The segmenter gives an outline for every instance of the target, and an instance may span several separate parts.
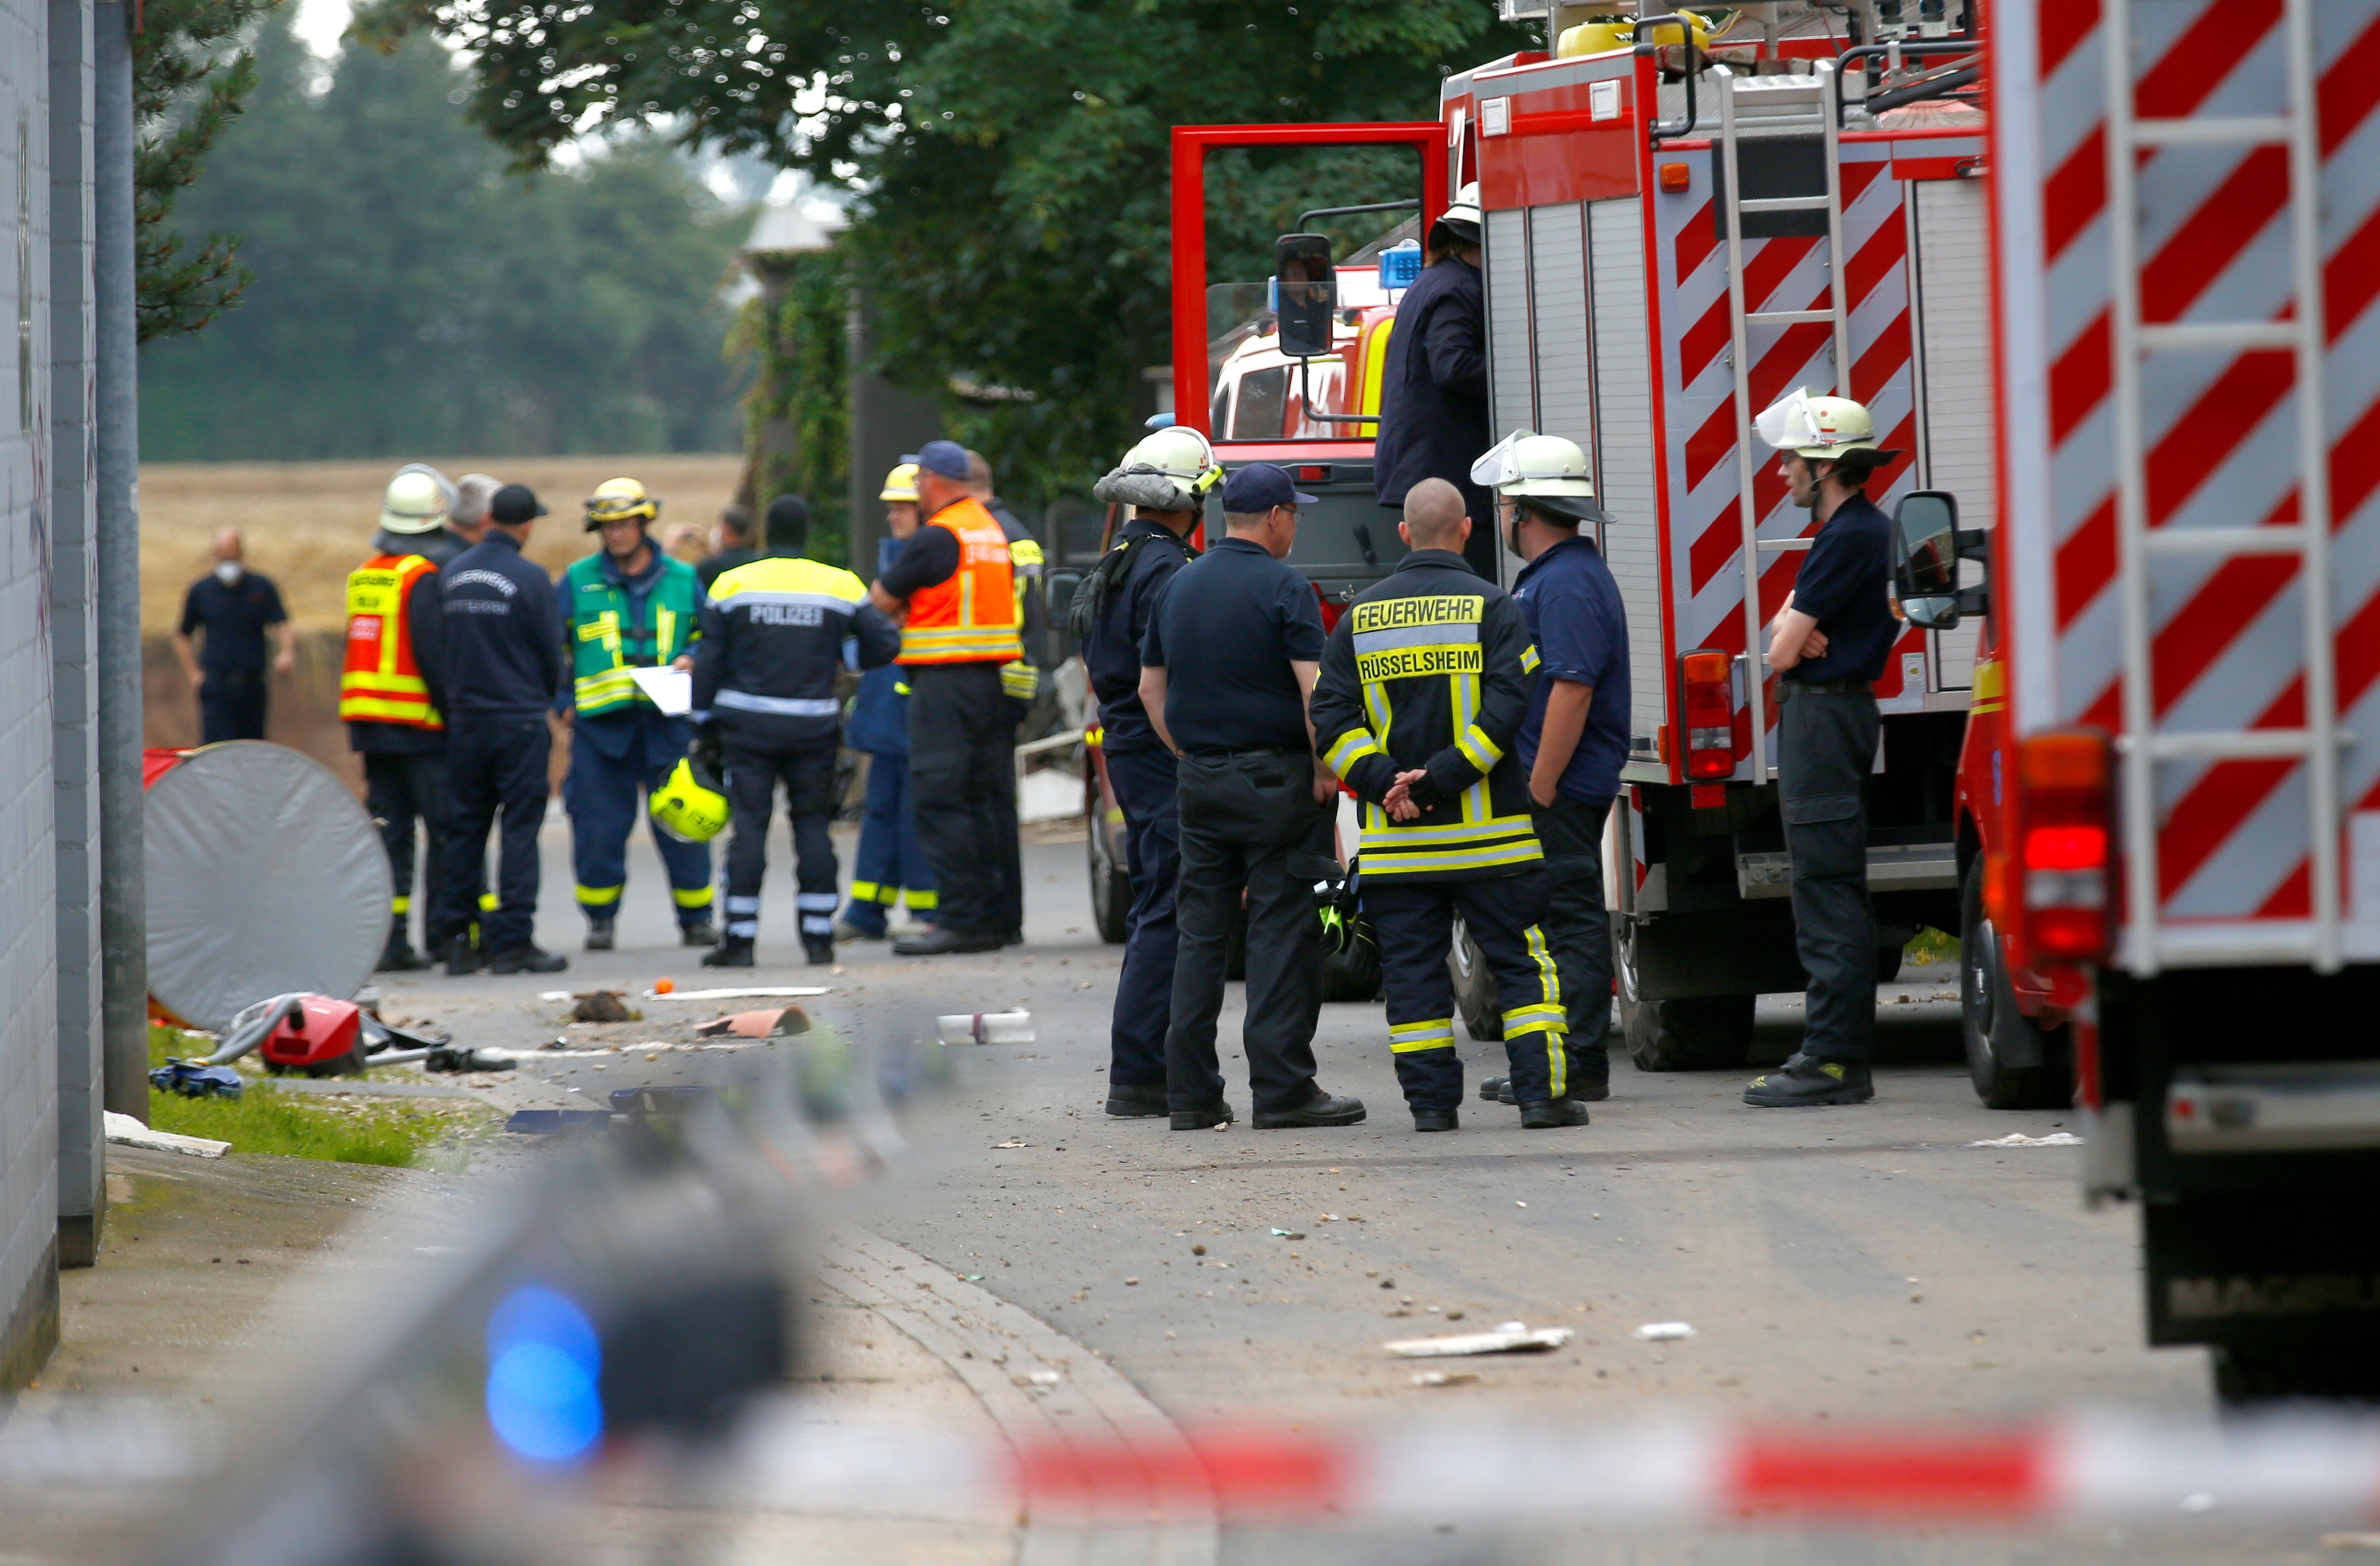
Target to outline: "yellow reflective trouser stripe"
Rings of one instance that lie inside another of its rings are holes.
[[[1490,771],[1506,752],[1474,723],[1466,727],[1456,742],[1459,749],[1483,773]]]
[[[1402,852],[1394,841],[1394,833],[1366,831],[1363,835],[1364,872],[1368,875],[1445,871],[1494,867],[1541,860],[1541,845],[1534,839],[1490,847],[1410,852]]]
[[[673,898],[678,907],[690,909],[710,907],[713,900],[713,892],[710,886],[690,889],[673,888]]]
[[[1552,957],[1541,926],[1532,925],[1523,933],[1526,950],[1538,973],[1543,1002],[1560,1011],[1563,1003],[1559,965]]]
[[[938,893],[934,889],[917,890],[905,891],[905,901],[909,908],[918,913],[938,910]],[[885,901],[890,904],[889,896]]]
[[[392,898],[392,913],[400,917],[410,912],[410,896],[399,895]]]
[[[1454,1046],[1451,1017],[1390,1026],[1392,1053],[1413,1052]]]
[[[877,903],[889,905],[898,898],[898,889],[885,887],[877,882],[854,880],[851,885],[851,896],[855,903]]]
[[[1344,777],[1354,763],[1367,756],[1381,754],[1380,748],[1368,728],[1359,726],[1347,732],[1331,747],[1326,757],[1326,762],[1335,773]]]
[[[577,900],[584,906],[600,906],[614,903],[619,899],[623,889],[621,885],[601,888],[579,884],[576,888]]]
[[[1530,1005],[1513,1009],[1502,1014],[1506,1037],[1537,1028],[1551,1027],[1566,1031],[1566,1020],[1560,1005],[1535,1003]]]

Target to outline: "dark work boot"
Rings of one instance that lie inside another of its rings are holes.
[[[486,965],[490,974],[501,976],[523,973],[543,974],[562,971],[567,968],[567,958],[562,954],[546,952],[530,943],[489,955]]]
[[[1585,1105],[1572,1098],[1533,1101],[1520,1106],[1522,1128],[1529,1130],[1578,1126],[1589,1124],[1589,1112]]]
[[[892,950],[898,955],[931,955],[997,951],[1003,942],[999,933],[967,933],[938,926],[920,934],[896,938],[892,942]]]
[[[615,923],[610,917],[590,919],[584,944],[585,951],[613,951],[615,944]]]
[[[1591,1054],[1572,1054],[1569,1063],[1568,1096],[1583,1102],[1606,1101],[1609,1096],[1609,1060],[1608,1054],[1598,1052]]]
[[[1275,1129],[1346,1126],[1360,1123],[1366,1118],[1365,1107],[1359,1099],[1331,1094],[1316,1086],[1306,1102],[1290,1109],[1255,1111],[1253,1124],[1255,1129]]]
[[[387,972],[407,972],[419,971],[431,966],[433,959],[417,952],[401,933],[392,937],[376,965],[375,971]]]
[[[832,936],[805,935],[801,939],[808,965],[829,965],[834,962],[834,943]]]
[[[1757,1107],[1804,1107],[1854,1104],[1874,1098],[1870,1068],[1866,1062],[1830,1060],[1798,1052],[1779,1068],[1753,1080],[1743,1092],[1743,1102]]]
[[[1452,1107],[1439,1109],[1415,1108],[1412,1111],[1415,1133],[1436,1133],[1455,1131],[1459,1126],[1459,1111]]]
[[[1498,1076],[1482,1079],[1477,1094],[1482,1101],[1513,1105],[1517,1102],[1509,1076]]]
[[[1111,1083],[1105,1106],[1107,1115],[1122,1118],[1143,1118],[1169,1114],[1168,1090],[1163,1084],[1133,1085]]]
[[[715,949],[701,958],[701,966],[716,968],[750,968],[755,965],[753,937],[730,935],[721,940]]]
[[[1232,1123],[1235,1117],[1228,1102],[1220,1101],[1201,1109],[1171,1111],[1171,1129],[1181,1131],[1208,1130],[1219,1124]]]
[[[449,947],[446,962],[446,977],[464,977],[480,972],[485,965],[484,958],[468,935],[460,933],[453,938]]]
[[[705,919],[698,922],[681,925],[681,944],[690,948],[704,948],[715,946],[719,939],[716,928],[710,920]]]

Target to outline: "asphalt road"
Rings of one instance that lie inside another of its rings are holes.
[[[1416,1136],[1397,1092],[1377,1004],[1326,1006],[1317,1044],[1323,1085],[1364,1099],[1371,1118],[1341,1130],[1184,1132],[1101,1113],[1116,949],[1092,933],[1078,839],[1027,847],[1028,944],[994,955],[900,960],[880,944],[851,945],[833,972],[802,966],[793,938],[788,856],[773,853],[754,983],[829,983],[812,1015],[867,1045],[931,1038],[935,1014],[1022,1007],[1034,1013],[1033,1044],[950,1049],[952,1081],[911,1121],[907,1165],[859,1214],[871,1229],[984,1285],[1104,1356],[1176,1419],[1299,1426],[1530,1415],[1576,1420],[1670,1408],[1746,1421],[1964,1421],[2107,1403],[2192,1424],[2214,1417],[2203,1354],[2143,1347],[2133,1212],[2082,1208],[2073,1147],[1978,1147],[1991,1138],[2082,1129],[2077,1116],[1981,1109],[1960,1063],[1952,967],[1915,967],[1884,991],[1876,1101],[1836,1110],[1752,1111],[1738,1100],[1743,1074],[1640,1074],[1621,1057],[1590,1126],[1524,1134],[1512,1110],[1471,1101],[1456,1135]],[[649,846],[635,844],[618,953],[580,954],[563,832],[552,828],[540,938],[574,961],[555,978],[396,978],[384,986],[391,1010],[446,1026],[461,1042],[522,1048],[557,1036],[561,1010],[538,990],[705,983],[696,954],[672,945],[665,891]],[[1595,1544],[1592,1559],[1805,1560],[2316,1560],[2316,1528],[2235,1528],[2217,1516],[2178,1520],[2171,1533],[1875,1536],[1742,1532]],[[639,1050],[641,1041],[684,1039],[695,1005],[650,1002],[643,1022],[569,1030],[575,1048],[621,1050],[539,1061],[503,1092],[521,1102],[589,1104],[624,1085],[706,1079],[736,1057]],[[1379,1348],[1385,1339],[1508,1321],[1573,1327],[1579,1337],[1556,1354],[1462,1362],[1475,1382],[1426,1389]],[[1578,1535],[1565,1531],[1482,1541],[1364,1539],[1366,1559],[1580,1559]],[[1313,1552],[1303,1532],[1236,1529],[1225,1536],[1233,1561]],[[1793,1044],[1798,1000],[1763,1002],[1762,1052],[1779,1059]],[[1463,1041],[1471,1078],[1500,1071],[1500,1047]],[[1639,1324],[1683,1321],[1695,1330],[1683,1341],[1638,1341]],[[1223,1014],[1228,1075],[1236,1073],[1237,986]]]

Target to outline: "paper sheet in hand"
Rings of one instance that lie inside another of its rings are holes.
[[[664,667],[633,667],[629,672],[636,684],[654,703],[663,715],[674,716],[684,715],[691,710],[691,672]]]

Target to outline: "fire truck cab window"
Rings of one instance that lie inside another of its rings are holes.
[[[1240,379],[1230,428],[1230,438],[1239,440],[1279,440],[1283,434],[1291,370],[1288,365],[1249,371]]]

